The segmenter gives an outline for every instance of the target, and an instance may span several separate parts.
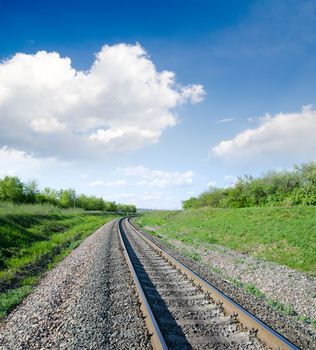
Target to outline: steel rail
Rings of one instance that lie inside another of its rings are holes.
[[[131,222],[130,217],[127,220],[137,234],[159,254],[172,264],[173,266],[184,274],[202,290],[212,298],[213,300],[222,305],[225,310],[228,314],[233,315],[247,328],[255,331],[258,338],[265,344],[274,350],[300,350],[300,348],[293,344],[279,333],[271,328],[266,324],[248,311],[217,288],[209,283],[189,268],[172,256],[149,239]]]
[[[123,251],[125,258],[133,278],[135,285],[136,291],[139,297],[140,305],[141,310],[148,330],[149,331],[151,343],[154,350],[167,350],[168,348],[163,337],[159,327],[151,309],[139,280],[136,273],[127,250],[122,234],[124,231],[122,224],[123,219],[120,219],[118,226],[119,236],[120,241]]]

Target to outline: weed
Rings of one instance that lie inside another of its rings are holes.
[[[182,251],[183,255],[184,255],[193,260],[197,262],[201,261],[201,256],[196,252],[184,250]]]
[[[223,273],[223,270],[222,269],[217,267],[211,266],[211,270],[216,273],[220,275],[224,274]]]
[[[292,305],[285,305],[280,302],[273,300],[268,299],[268,305],[269,305],[274,309],[286,316],[296,316],[297,314]]]
[[[304,315],[301,315],[297,316],[298,321],[299,321],[306,324],[311,324],[312,321],[311,320],[308,316]]]
[[[250,284],[245,284],[244,287],[245,290],[256,297],[256,298],[261,299],[265,298],[265,294],[253,284],[248,283]]]
[[[259,268],[259,264],[257,263],[253,264],[252,264],[247,267],[251,270],[257,270]]]
[[[245,263],[245,259],[243,258],[235,258],[234,261],[235,264],[240,265],[244,263]]]
[[[243,288],[244,286],[244,284],[239,280],[235,278],[229,278],[229,279],[235,286]]]

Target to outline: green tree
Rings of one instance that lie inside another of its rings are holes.
[[[189,209],[198,208],[199,206],[198,199],[196,197],[192,197],[188,199],[183,201],[182,203],[182,207],[185,209]]]
[[[128,214],[129,213],[135,213],[137,210],[135,205],[123,204],[117,204],[116,209],[121,212],[124,213]]]
[[[39,193],[37,181],[33,180],[31,181],[30,181],[25,184],[24,185],[24,192],[25,202],[34,204],[37,201]]]
[[[45,187],[38,195],[37,197],[39,202],[43,203],[47,203],[58,206],[58,191],[55,190],[48,187]]]
[[[21,180],[17,177],[7,176],[0,180],[0,200],[3,201],[8,201],[16,203],[20,203],[24,201],[25,199],[23,182],[22,184]]]
[[[104,208],[104,210],[109,212],[113,212],[117,211],[117,206],[115,202],[105,202],[104,205],[105,203]]]
[[[76,203],[76,194],[75,190],[71,189],[66,189],[68,190],[60,190],[59,195],[59,199],[58,203],[60,207],[65,208],[69,208],[74,207],[75,209]]]

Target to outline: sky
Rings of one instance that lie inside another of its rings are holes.
[[[132,203],[142,208],[165,209],[181,209],[181,201],[197,195],[211,186],[231,186],[239,176],[247,174],[258,176],[272,169],[291,169],[293,165],[316,160],[316,2],[307,0],[214,1],[210,0],[110,1],[60,1],[0,0],[0,178],[7,175],[18,176],[24,181],[36,179],[40,187],[73,188],[79,193],[91,194],[121,203]]]

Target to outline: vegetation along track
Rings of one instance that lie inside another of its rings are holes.
[[[299,349],[245,310],[240,306],[164,251],[149,240],[131,224],[128,219],[122,219],[119,224],[119,233],[125,256],[133,276],[140,299],[140,303],[149,331],[152,335],[152,344],[154,349],[269,349]]]

